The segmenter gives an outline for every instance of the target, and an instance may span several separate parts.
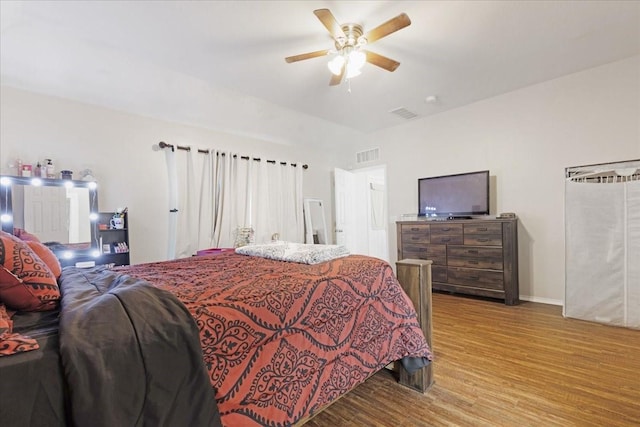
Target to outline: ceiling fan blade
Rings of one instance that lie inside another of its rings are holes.
[[[346,64],[342,66],[341,73],[338,75],[332,74],[332,76],[329,85],[332,86],[339,85],[342,81],[345,74],[346,66]]]
[[[319,50],[321,51],[317,51],[286,57],[285,60],[288,63],[296,62],[299,61],[313,58],[327,55],[329,52],[329,50]]]
[[[318,9],[313,12],[327,29],[334,39],[340,38],[345,39],[346,37],[341,27],[329,9]]]
[[[372,64],[382,68],[388,71],[392,72],[396,70],[400,64],[399,62],[373,52],[365,51],[366,57],[366,61]]]
[[[365,36],[369,44],[384,37],[405,27],[410,25],[411,22],[407,14],[403,13],[389,20],[368,32]]]

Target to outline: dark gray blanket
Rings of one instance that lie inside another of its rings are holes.
[[[221,426],[220,420],[212,388],[203,362],[197,326],[187,310],[174,296],[143,281],[118,274],[103,268],[85,270],[66,268],[61,278],[62,303],[60,322],[60,347],[62,363],[70,394],[71,418],[76,426]]]

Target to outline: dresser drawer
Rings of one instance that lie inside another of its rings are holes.
[[[402,225],[401,230],[403,243],[415,243],[428,244],[430,241],[430,229],[428,224],[414,224],[412,225]]]
[[[499,270],[503,270],[503,251],[501,247],[481,247],[459,246],[448,246],[447,251],[448,265],[454,267],[465,267],[486,269]]]
[[[470,235],[465,233],[463,241],[464,245],[473,245],[496,246],[502,246],[502,235],[478,235],[472,234]]]
[[[427,253],[427,247],[424,245],[416,244],[404,243],[404,237],[403,235],[402,254],[402,258],[405,259],[411,258],[416,259],[429,259]]]
[[[436,236],[432,235],[431,238],[431,243],[438,244],[444,244],[442,245],[450,244],[459,245],[464,243],[463,236],[461,235],[440,235]]]
[[[502,235],[502,224],[498,223],[485,223],[487,224],[479,223],[475,223],[471,224],[464,224],[464,235],[470,234],[491,235]]]
[[[432,281],[437,282],[441,282],[446,283],[447,281],[447,267],[445,266],[440,266],[432,265]]]
[[[449,223],[443,224],[431,224],[431,232],[432,236],[451,235],[463,235],[463,224],[457,223],[453,224]]]
[[[499,223],[481,223],[464,224],[464,245],[470,245],[502,246],[502,225]]]
[[[433,261],[433,264],[446,265],[447,257],[446,245],[426,245],[406,243],[406,245],[403,240],[402,249],[402,258],[427,259]]]
[[[432,260],[434,265],[447,265],[447,245],[443,245],[433,244],[428,246],[427,255],[428,259]]]
[[[462,224],[431,224],[431,243],[438,244],[463,244],[463,229]]]
[[[420,233],[403,233],[402,238],[403,244],[430,244],[430,237],[428,231],[426,234]]]
[[[449,267],[447,273],[448,283],[466,286],[489,289],[504,290],[504,281],[503,272],[484,270],[480,270],[464,268],[459,268]]]

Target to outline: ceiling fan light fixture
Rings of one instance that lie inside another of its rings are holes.
[[[341,74],[343,66],[344,66],[345,60],[344,56],[341,55],[337,55],[330,61],[327,64],[330,71],[336,76]]]
[[[349,67],[353,67],[354,69],[361,70],[364,65],[366,61],[366,54],[363,52],[359,50],[354,50],[349,53],[349,57],[348,62]]]
[[[361,71],[360,70],[355,68],[348,65],[347,67],[346,74],[345,78],[348,79],[359,76],[361,73]]]

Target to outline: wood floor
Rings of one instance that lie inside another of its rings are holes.
[[[561,307],[527,302],[509,308],[499,302],[435,293],[433,297],[433,346],[435,354],[435,385],[424,395],[397,384],[391,372],[383,370],[309,421],[304,427],[379,426],[390,427],[459,426],[640,426],[640,331],[601,325],[562,317]]]

